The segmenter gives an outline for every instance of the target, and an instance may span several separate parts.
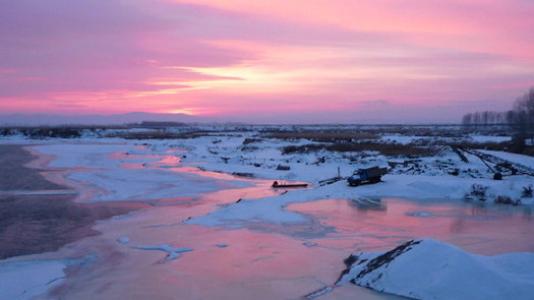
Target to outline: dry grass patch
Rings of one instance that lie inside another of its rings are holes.
[[[412,145],[391,144],[368,142],[363,142],[359,143],[344,143],[322,144],[311,144],[299,146],[287,146],[281,149],[283,154],[300,153],[306,153],[324,150],[334,152],[352,152],[375,151],[387,156],[402,156],[415,157],[436,155],[437,151],[434,147],[423,147]]]
[[[206,132],[184,132],[180,133],[176,132],[158,131],[147,131],[145,132],[125,132],[113,133],[106,136],[107,137],[128,139],[131,140],[140,140],[161,139],[187,139],[200,137],[208,135]]]
[[[288,131],[270,132],[265,134],[265,137],[278,139],[289,140],[307,139],[312,141],[321,142],[340,142],[344,141],[347,142],[361,140],[371,140],[380,138],[377,134],[370,132],[366,131],[344,130],[339,131]]]

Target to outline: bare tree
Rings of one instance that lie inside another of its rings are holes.
[[[462,119],[462,124],[464,125],[471,126],[499,124],[508,124],[514,131],[512,142],[512,147],[514,152],[524,152],[526,145],[526,141],[530,138],[530,145],[534,145],[534,87],[517,99],[512,110],[505,112],[498,112],[488,111],[469,113],[464,115]]]
[[[468,126],[472,124],[472,122],[473,114],[471,113],[467,113],[469,114],[465,114],[462,119],[462,124],[466,126]]]
[[[489,118],[490,112],[486,111],[482,112],[482,125],[488,125],[489,123]]]
[[[528,92],[516,100],[514,108],[514,120],[519,134],[523,136],[523,138],[530,138],[532,144],[534,141],[534,88],[531,88]]]
[[[479,113],[478,111],[473,114],[473,124],[478,125],[481,123],[480,111]]]

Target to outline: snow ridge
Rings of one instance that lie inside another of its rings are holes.
[[[416,299],[532,299],[532,291],[534,287],[534,253],[515,253],[493,256],[485,256],[468,253],[457,247],[430,239],[409,241],[389,251],[382,253],[356,253],[346,259],[347,268],[341,275],[336,285],[341,285],[349,282],[378,291],[399,295]]]

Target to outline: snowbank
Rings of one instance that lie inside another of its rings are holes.
[[[470,137],[473,142],[478,143],[499,143],[508,142],[513,138],[510,136],[502,136],[482,135],[471,135]]]
[[[55,168],[69,169],[68,179],[90,185],[94,188],[90,196],[92,201],[148,200],[178,197],[195,197],[202,193],[213,191],[222,188],[240,187],[248,185],[243,182],[214,179],[178,171],[179,166],[178,151],[173,154],[168,154],[169,147],[162,142],[154,142],[151,147],[135,145],[135,143],[123,142],[121,144],[103,139],[97,144],[87,144],[83,143],[73,144],[42,145],[33,147],[39,152],[55,156],[49,166]],[[158,162],[168,157],[177,159],[176,164],[162,164]]]
[[[534,169],[534,157],[530,156],[512,153],[502,151],[480,150],[481,152],[492,155],[505,160],[533,169]]]
[[[18,300],[30,299],[36,296],[44,293],[55,285],[59,284],[64,277],[64,269],[66,266],[64,262],[53,260],[47,260],[43,261],[6,261],[0,262],[0,299],[20,299]]]
[[[348,267],[339,280],[337,286],[349,282],[383,292],[419,299],[532,299],[534,287],[534,253],[513,253],[495,256],[484,256],[468,253],[457,247],[430,239],[410,241],[390,251],[382,253],[360,253],[354,254],[346,260]]]
[[[383,135],[381,138],[382,141],[389,143],[394,143],[406,145],[418,140],[426,138],[424,137],[412,136],[406,135],[402,135],[398,134],[396,135]]]

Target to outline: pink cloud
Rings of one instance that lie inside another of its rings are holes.
[[[517,95],[534,83],[534,18],[534,3],[525,0],[423,1],[370,0],[366,1],[325,1],[165,0],[159,1],[137,0],[128,1],[100,0],[85,2],[62,0],[18,0],[2,6],[0,18],[0,110],[12,112],[40,112],[79,113],[145,111],[159,112],[186,111],[236,120],[299,119],[327,121],[320,113],[328,110],[331,121],[359,116],[375,120],[415,120],[419,117],[457,120],[464,109],[507,108]],[[383,99],[387,105],[376,105],[376,99]]]

